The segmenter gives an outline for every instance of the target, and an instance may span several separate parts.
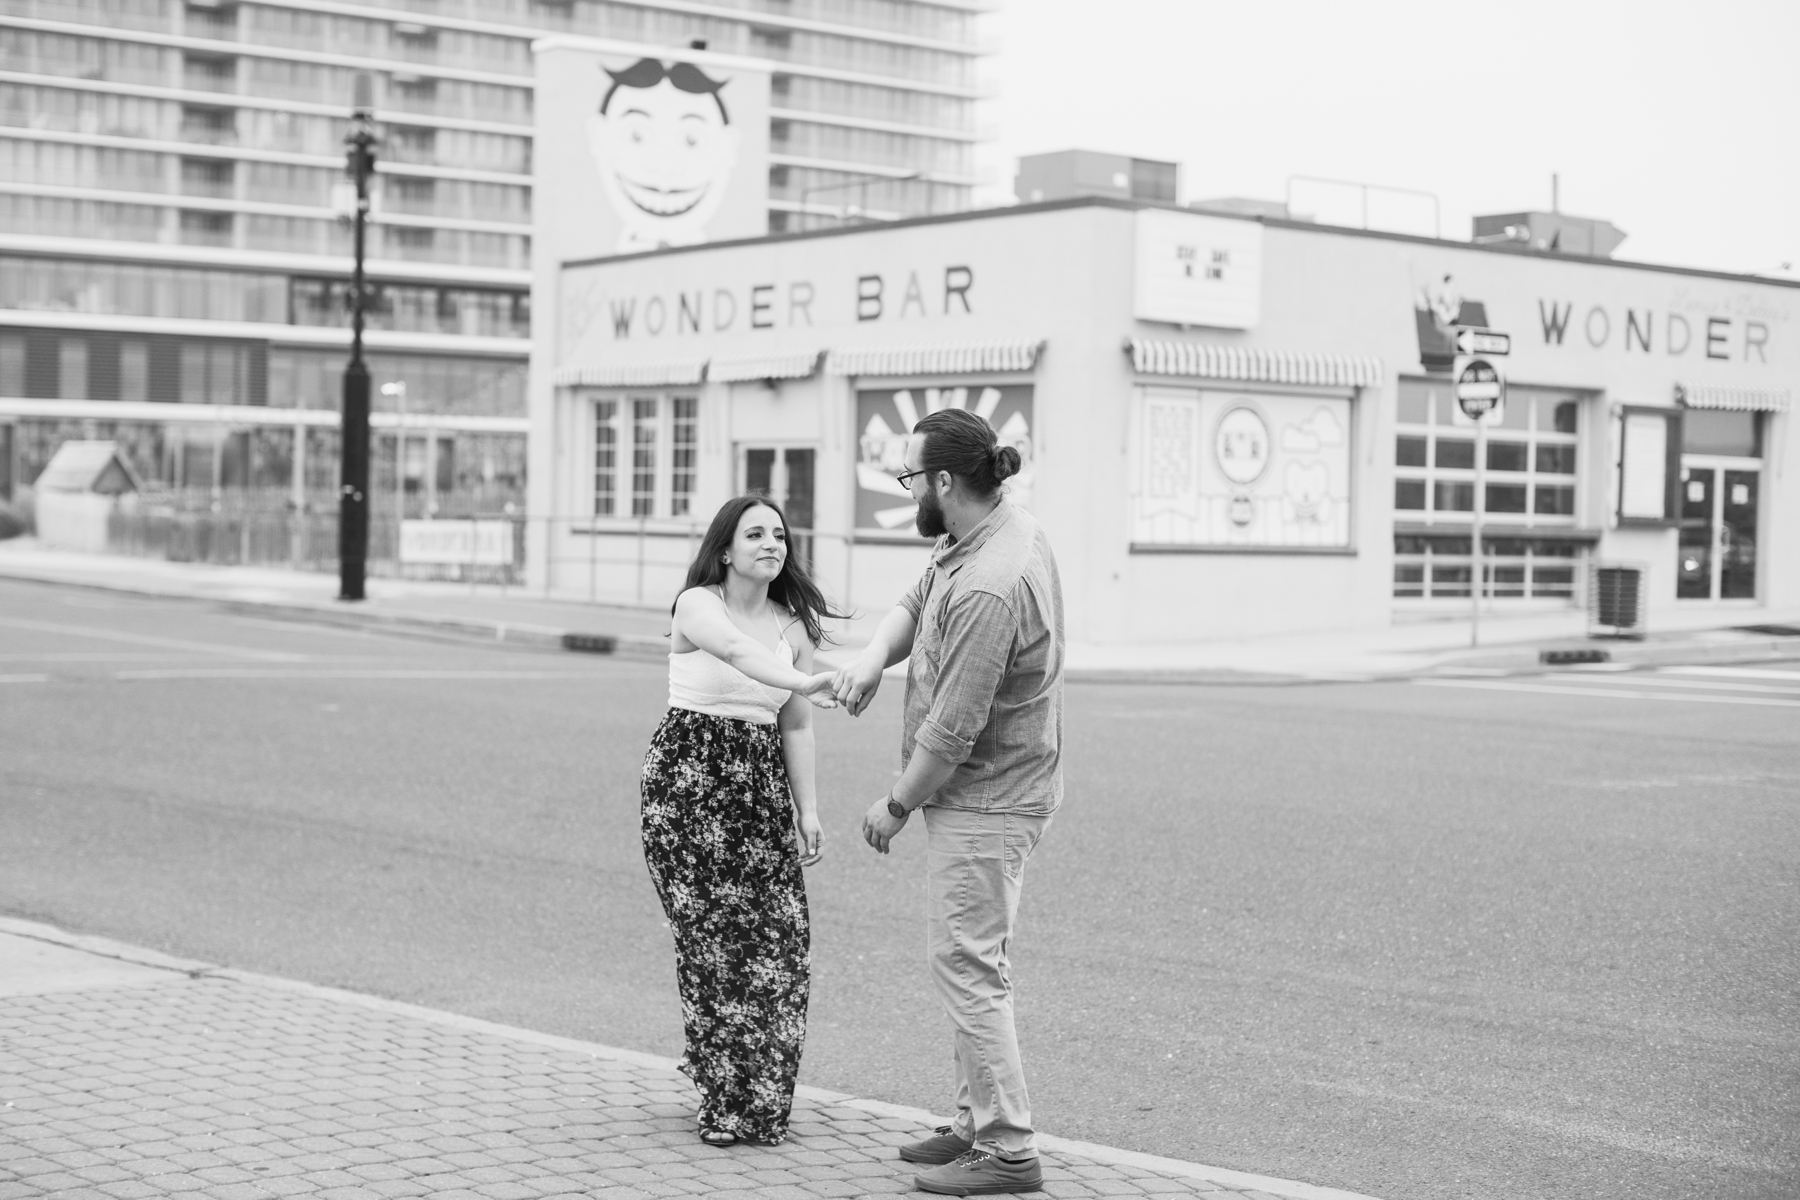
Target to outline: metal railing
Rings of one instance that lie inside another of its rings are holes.
[[[399,524],[392,506],[371,515],[368,566],[372,577],[449,581],[508,589],[525,587],[528,554],[538,566],[530,583],[532,595],[633,607],[667,606],[678,593],[706,529],[705,521],[567,516],[536,517],[514,512],[474,512],[431,518],[444,525],[470,524],[470,562],[403,562]],[[108,518],[107,549],[110,553],[171,561],[233,566],[268,566],[328,573],[338,570],[338,518],[335,508],[322,504],[298,508],[277,498],[249,492],[221,501],[204,494],[146,495],[116,506]],[[853,585],[851,535],[796,528],[789,537],[792,551],[837,602],[847,603]],[[476,525],[503,521],[512,527],[509,559],[500,563],[477,555]]]

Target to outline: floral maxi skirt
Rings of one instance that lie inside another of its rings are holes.
[[[692,1078],[701,1095],[699,1125],[771,1144],[785,1138],[804,1037],[810,978],[810,926],[795,830],[789,781],[777,727],[671,708],[653,737],[642,773],[642,833],[647,867],[674,935],[685,1035],[682,1070]]]

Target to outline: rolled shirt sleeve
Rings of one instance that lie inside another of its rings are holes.
[[[977,738],[988,724],[994,698],[1010,666],[1017,632],[1017,619],[1005,601],[991,592],[974,590],[955,597],[944,614],[939,647],[938,671],[932,705],[916,736],[916,745],[944,761],[959,765],[969,759]]]

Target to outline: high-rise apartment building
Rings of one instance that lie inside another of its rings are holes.
[[[117,439],[142,477],[178,494],[239,489],[328,504],[336,488],[336,411],[348,343],[349,231],[332,207],[355,73],[373,73],[380,130],[379,209],[369,240],[369,358],[377,395],[376,496],[465,510],[522,500],[530,247],[534,37],[552,30],[665,47],[692,45],[774,61],[768,220],[772,232],[840,221],[849,198],[872,218],[967,209],[973,185],[978,0],[0,0],[0,494],[31,482],[60,441],[79,436]],[[407,407],[405,452],[397,452],[394,409]]]

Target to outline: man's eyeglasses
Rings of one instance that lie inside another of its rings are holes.
[[[903,487],[910,489],[910,479],[930,473],[929,469],[920,469],[914,471],[906,472],[896,476],[896,481]]]

